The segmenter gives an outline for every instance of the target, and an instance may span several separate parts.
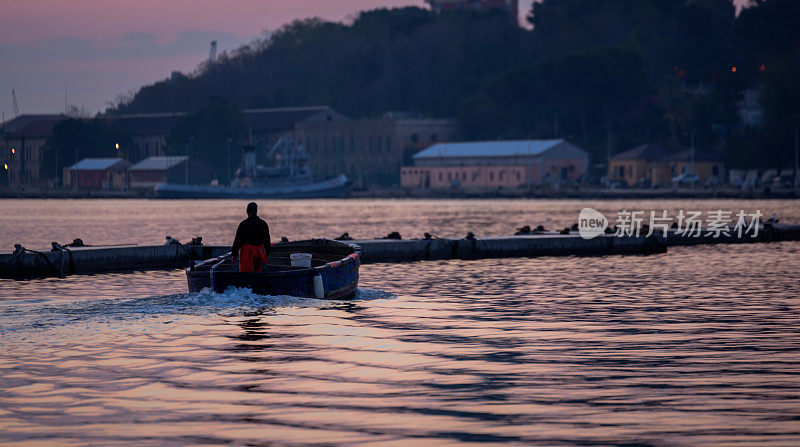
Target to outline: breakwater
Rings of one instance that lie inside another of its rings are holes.
[[[715,237],[703,235],[688,237],[670,231],[665,238],[661,235],[618,237],[611,235],[600,236],[593,239],[584,239],[577,234],[540,233],[532,235],[453,239],[447,238],[414,239],[408,240],[386,239],[358,240],[352,241],[362,246],[362,263],[407,262],[433,260],[552,256],[646,255],[666,252],[669,246],[679,246],[730,243],[751,243],[800,240],[800,225],[775,225],[762,227],[755,238],[748,234],[739,235],[732,233]],[[224,245],[196,245],[173,244],[152,246],[122,246],[62,248],[51,251],[28,250],[20,247],[13,253],[0,254],[0,277],[17,279],[43,277],[60,277],[76,274],[89,274],[109,272],[185,268],[193,262],[219,256],[229,251],[231,247]]]

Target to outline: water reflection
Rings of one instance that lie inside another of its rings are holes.
[[[405,238],[421,238],[426,231],[437,237],[464,237],[469,231],[478,236],[512,235],[522,225],[542,225],[549,230],[560,230],[575,223],[580,210],[585,207],[595,208],[613,220],[621,210],[667,211],[669,216],[676,216],[679,210],[696,210],[705,212],[715,210],[761,212],[765,217],[776,213],[782,222],[800,222],[800,200],[756,200],[722,199],[700,200],[681,199],[663,200],[552,200],[532,199],[418,200],[361,199],[357,200],[259,200],[274,239],[284,236],[294,239],[317,237],[335,237],[345,232],[358,239],[381,237],[392,231],[397,231]],[[18,243],[32,249],[49,248],[52,241],[65,242],[80,236],[87,244],[109,244],[130,243],[144,245],[161,244],[167,234],[186,242],[199,234],[206,244],[231,244],[237,223],[243,218],[244,200],[13,200],[3,199],[0,203],[0,250],[12,250],[13,244]]]
[[[69,278],[60,284],[31,282],[0,291],[0,444],[184,445],[189,444],[275,445],[389,444],[410,445],[507,442],[524,445],[795,445],[800,443],[800,339],[796,336],[800,323],[800,243],[674,248],[667,254],[648,257],[540,258],[368,265],[362,269],[359,293],[354,301],[331,302],[254,295],[245,290],[187,295],[183,271],[107,276]]]
[[[260,321],[261,320],[252,318],[243,321],[238,324],[244,331],[244,334],[231,336],[231,338],[247,341],[256,341],[270,338],[267,328],[268,324]]]

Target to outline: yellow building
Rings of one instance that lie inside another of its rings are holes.
[[[702,149],[688,149],[666,158],[665,160],[673,177],[688,173],[698,175],[698,182],[702,184],[708,183],[715,184],[719,184],[725,182],[724,173],[724,168],[725,164],[721,157]]]
[[[671,173],[665,159],[673,154],[660,146],[651,144],[644,144],[615,155],[609,161],[608,178],[610,182],[616,182],[626,187],[642,186],[649,187],[656,185],[671,183]]]
[[[613,156],[609,161],[608,176],[609,182],[619,184],[624,187],[644,187],[671,186],[674,178],[683,174],[694,174],[698,176],[697,184],[721,184],[724,180],[724,162],[721,157],[703,149],[686,149],[676,153],[669,151],[658,145],[644,144]]]

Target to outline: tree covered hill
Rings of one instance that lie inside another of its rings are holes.
[[[566,137],[591,151],[597,160],[648,140],[687,145],[692,135],[699,144],[727,149],[734,165],[776,166],[793,158],[794,130],[800,123],[800,29],[794,23],[800,15],[800,3],[795,0],[756,0],[737,17],[731,0],[547,0],[535,4],[529,16],[533,30],[519,28],[503,13],[456,12],[441,14],[418,8],[382,9],[360,13],[351,25],[312,19],[297,21],[264,38],[200,66],[193,74],[174,73],[170,78],[146,87],[108,113],[156,112],[197,110],[205,106],[211,97],[221,97],[241,107],[273,107],[326,104],[354,118],[378,116],[387,111],[408,111],[432,117],[456,117],[466,139]],[[748,126],[739,118],[738,105],[747,89],[760,92],[765,116],[761,126]]]

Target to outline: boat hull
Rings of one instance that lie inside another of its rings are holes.
[[[210,268],[194,267],[186,269],[189,292],[199,292],[207,288],[220,293],[231,287],[251,289],[254,293],[264,295],[286,295],[300,297],[330,299],[334,300],[351,298],[357,290],[361,260],[360,249],[357,245],[322,239],[293,243],[285,243],[273,245],[273,251],[278,253],[303,252],[312,254],[312,261],[320,265],[305,268],[280,265],[268,265],[266,271],[258,273],[248,273],[238,272],[235,265],[229,265],[227,269],[212,272]],[[349,248],[350,253],[343,252],[343,257],[333,260],[331,252],[337,249]],[[321,297],[313,284],[315,276],[320,276],[323,292]],[[271,263],[276,261],[271,254]],[[314,257],[323,259],[315,262]]]
[[[343,175],[333,179],[308,185],[261,188],[257,187],[247,188],[200,186],[190,185],[179,185],[166,183],[157,185],[154,189],[154,197],[169,199],[207,199],[220,198],[243,199],[289,199],[312,198],[340,198],[345,196],[348,184],[347,178]]]

